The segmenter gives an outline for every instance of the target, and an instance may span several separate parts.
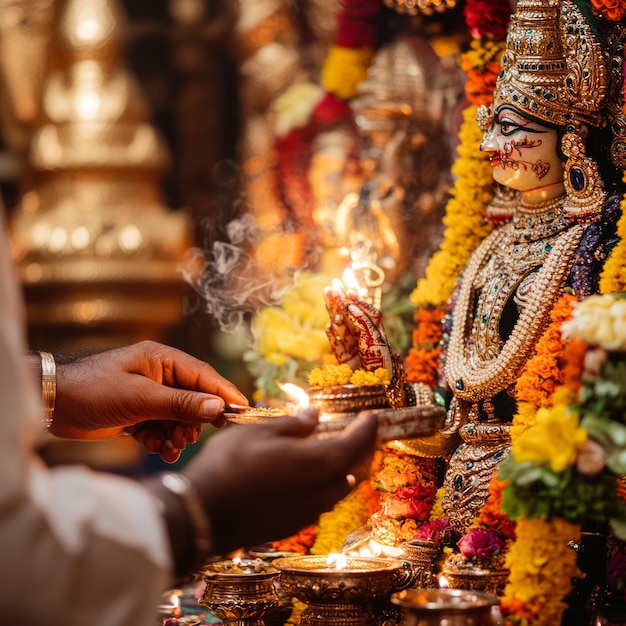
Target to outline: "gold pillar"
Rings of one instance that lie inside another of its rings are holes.
[[[159,187],[160,177],[169,160],[166,148],[148,119],[148,112],[138,86],[123,63],[125,22],[117,3],[111,0],[70,0],[57,4],[60,10],[50,52],[49,67],[42,83],[40,109],[34,124],[23,180],[22,204],[13,213],[11,224],[14,253],[25,290],[32,341],[67,346],[77,342],[112,345],[144,338],[159,338],[166,328],[180,321],[184,283],[177,268],[190,242],[190,222],[186,214],[169,211],[163,204]]]

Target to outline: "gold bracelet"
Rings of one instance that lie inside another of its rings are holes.
[[[193,531],[193,539],[196,556],[195,562],[199,565],[204,565],[207,558],[212,555],[213,551],[212,529],[209,517],[206,512],[199,493],[189,478],[179,472],[167,472],[160,475],[161,485],[180,498]]]
[[[42,372],[42,396],[44,412],[43,419],[43,424],[48,431],[52,425],[54,417],[56,396],[56,365],[54,357],[51,353],[41,351],[40,353]]]

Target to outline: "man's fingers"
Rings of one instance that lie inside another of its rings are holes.
[[[159,453],[165,442],[165,438],[163,432],[157,428],[149,426],[144,426],[137,429],[133,434],[134,438],[138,441],[147,452],[152,454]]]

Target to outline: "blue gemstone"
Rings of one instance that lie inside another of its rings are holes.
[[[458,379],[455,384],[455,388],[460,391],[462,391],[464,388],[464,384],[462,379]]]
[[[493,454],[493,458],[496,460],[500,459],[504,454],[504,450],[499,450]]]
[[[585,188],[586,184],[586,180],[585,175],[582,169],[578,166],[574,166],[570,168],[569,178],[572,188],[576,191],[581,191]]]
[[[461,489],[463,484],[463,479],[461,475],[456,475],[454,479],[454,487],[457,491]]]
[[[471,470],[473,468],[474,464],[472,461],[468,461],[465,466],[467,470]]]

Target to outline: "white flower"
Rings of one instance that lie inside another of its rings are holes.
[[[572,318],[564,322],[562,326],[562,333],[565,338],[579,338],[591,345],[597,345],[609,351],[626,351],[626,298],[613,295],[592,295],[584,300],[573,304]]]

